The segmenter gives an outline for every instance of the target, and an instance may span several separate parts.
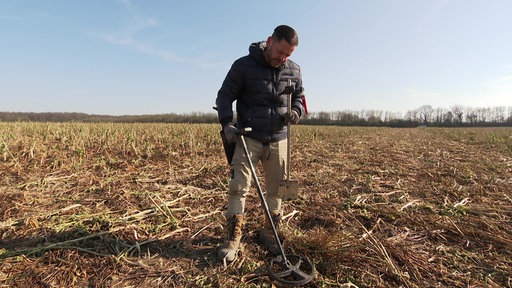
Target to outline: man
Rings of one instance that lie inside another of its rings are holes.
[[[230,180],[228,195],[226,236],[225,241],[218,254],[220,260],[233,261],[240,244],[245,217],[245,200],[251,184],[251,173],[242,148],[238,144],[236,132],[240,129],[249,127],[253,130],[245,134],[249,153],[254,164],[261,160],[263,166],[267,203],[274,222],[278,221],[281,215],[281,198],[278,192],[279,185],[286,176],[287,124],[297,124],[304,111],[303,102],[303,90],[300,66],[288,59],[298,45],[298,35],[294,29],[284,24],[275,28],[273,33],[266,41],[250,44],[249,55],[240,58],[233,63],[218,93],[216,100],[219,121],[228,142],[237,142],[231,163]],[[266,220],[260,235],[260,239],[270,252],[276,254],[280,252],[270,223]],[[287,98],[289,93],[293,93],[291,101],[291,113],[287,108]],[[233,116],[232,105],[236,100],[236,125]],[[288,78],[292,78],[292,87],[288,86]]]

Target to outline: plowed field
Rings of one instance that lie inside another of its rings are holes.
[[[266,267],[269,257],[259,242],[258,234],[263,222],[262,210],[255,189],[248,200],[247,223],[244,229],[243,246],[236,260],[226,266],[216,259],[216,251],[222,242],[228,171],[216,125],[152,124],[0,123],[0,287],[272,287],[279,284],[269,278]],[[293,126],[292,178],[300,181],[300,198],[283,204],[285,217],[281,227],[286,253],[304,255],[316,264],[316,277],[304,287],[512,287],[512,128],[421,128],[409,129],[301,126]]]

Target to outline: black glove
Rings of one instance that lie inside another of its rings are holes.
[[[223,127],[223,129],[224,133],[226,138],[229,143],[232,143],[237,141],[237,134],[236,136],[237,128],[231,123],[227,124]]]
[[[293,109],[292,108],[291,112],[287,112],[284,116],[287,121],[292,124],[298,124],[299,122],[300,117],[297,111]]]
[[[286,86],[285,89],[278,95],[286,94],[290,94],[295,92],[295,87],[293,86]]]

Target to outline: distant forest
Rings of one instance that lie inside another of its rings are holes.
[[[430,126],[439,127],[465,127],[512,126],[512,107],[501,106],[497,107],[477,108],[467,107],[460,105],[455,105],[449,108],[434,108],[429,105],[424,105],[416,109],[408,111],[404,114],[379,110],[362,110],[358,111],[346,110],[331,112],[313,112],[301,118],[300,123],[304,125],[328,125],[351,126],[371,126],[404,127]],[[0,112],[0,121],[7,122],[109,122],[132,123],[217,123],[217,113],[209,113],[195,112],[184,114],[179,114],[131,115],[116,116],[79,113],[51,112],[40,113],[24,112]]]

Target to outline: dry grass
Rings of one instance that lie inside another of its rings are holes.
[[[226,202],[227,169],[216,125],[152,124],[0,123],[0,287],[274,287],[264,268],[268,258],[257,237],[263,215],[255,192],[248,200],[248,224],[240,257],[225,268],[216,258],[216,250],[222,240],[223,213]],[[301,182],[301,199],[285,203],[284,246],[288,252],[307,256],[315,262],[318,274],[306,287],[512,287],[512,129],[407,129],[318,127],[296,126],[293,131],[293,177]]]

